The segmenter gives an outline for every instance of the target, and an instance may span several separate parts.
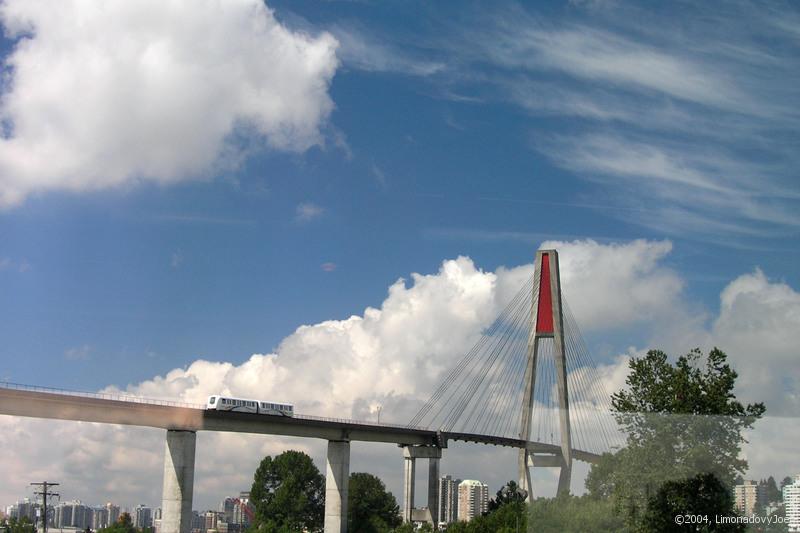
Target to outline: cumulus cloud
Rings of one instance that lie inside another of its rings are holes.
[[[484,272],[467,257],[444,261],[437,273],[411,275],[392,284],[382,304],[350,317],[302,326],[282,341],[273,353],[255,354],[241,364],[202,360],[126,388],[125,393],[199,403],[213,393],[291,401],[301,413],[376,420],[380,408],[382,422],[407,422],[447,372],[471,346],[533,270],[532,264]],[[0,447],[13,452],[13,460],[6,462],[9,479],[58,478],[69,483],[67,495],[97,503],[109,498],[124,504],[159,503],[164,432],[116,426],[43,421],[0,417]],[[636,241],[605,246],[592,241],[546,242],[542,246],[559,248],[565,293],[586,297],[570,299],[581,327],[625,331],[661,317],[662,307],[682,304],[682,278],[662,264],[671,247],[669,242]],[[735,279],[722,293],[722,310],[709,329],[696,334],[728,351],[743,383],[755,401],[769,393],[790,402],[797,389],[797,373],[792,366],[800,315],[800,295],[786,284],[771,282],[758,270]],[[266,454],[275,454],[287,448],[303,449],[324,466],[324,441],[272,437],[200,433],[198,442],[195,508],[216,508],[218,498],[248,488],[258,460]],[[458,444],[445,453],[442,472],[482,479],[495,488],[514,476],[514,453]],[[403,467],[398,449],[392,445],[354,444],[352,469],[379,473],[399,498]],[[614,360],[599,365],[597,373],[607,392],[619,390],[625,381],[628,359],[644,350],[631,348]],[[0,499],[9,502],[24,494],[25,486],[7,484],[0,488]],[[752,456],[769,444],[763,434],[754,435],[748,452]],[[544,487],[554,487],[553,471],[536,471]],[[694,338],[679,337],[684,350],[694,347]],[[788,376],[787,389],[765,390],[772,383],[783,383]],[[575,476],[572,489],[580,490],[582,480]],[[785,467],[800,468],[789,455]],[[758,468],[769,468],[772,463],[753,461]],[[766,376],[763,381],[753,380],[761,371]],[[60,442],[56,450],[49,443]]]
[[[327,90],[338,65],[335,38],[326,32],[315,35],[293,31],[277,21],[271,10],[260,0],[169,2],[116,0],[99,5],[71,0],[55,4],[40,1],[8,0],[0,8],[0,20],[7,35],[17,40],[11,54],[4,59],[8,74],[0,106],[4,134],[0,142],[0,207],[18,204],[29,194],[52,190],[80,191],[126,186],[147,180],[163,184],[211,175],[215,170],[235,162],[246,145],[288,151],[303,151],[321,142],[321,130],[334,106]]]
[[[761,270],[756,269],[753,273],[742,275],[729,284],[721,294],[720,314],[714,323],[711,332],[712,341],[725,348],[739,374],[742,393],[751,401],[765,401],[770,415],[795,415],[800,409],[800,364],[800,293],[785,283],[771,282]]]
[[[565,296],[578,322],[584,330],[607,328],[629,323],[650,321],[677,305],[683,286],[683,281],[676,273],[663,266],[663,259],[672,249],[672,242],[638,240],[627,243],[605,245],[590,240],[569,242],[547,241],[541,247],[559,250],[562,286]]]

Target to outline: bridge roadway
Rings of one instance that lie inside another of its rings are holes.
[[[87,395],[4,388],[0,386],[0,414],[18,416],[140,426],[182,431],[211,431],[248,433],[324,439],[330,441],[358,441],[392,443],[408,446],[435,446],[445,448],[450,440],[517,448],[527,447],[530,452],[561,456],[560,447],[554,444],[530,442],[518,439],[454,432],[439,432],[423,428],[303,415],[284,417],[209,410],[199,406],[152,400],[130,401]],[[573,458],[594,463],[600,455],[573,449]]]
[[[189,533],[191,527],[196,435],[197,431],[214,431],[277,435],[323,439],[327,441],[325,533],[346,533],[350,448],[350,441],[393,443],[402,447],[404,456],[403,517],[407,520],[426,520],[436,524],[436,517],[429,513],[428,509],[438,509],[439,497],[438,483],[440,458],[449,441],[460,441],[516,448],[527,448],[537,466],[549,467],[563,465],[563,456],[559,446],[516,439],[464,433],[440,432],[423,428],[303,415],[288,417],[208,410],[199,405],[90,393],[79,393],[0,383],[0,415],[4,415],[153,427],[167,430],[162,503],[161,533]],[[427,509],[414,509],[415,465],[416,459],[426,459],[428,463],[428,505]],[[599,459],[598,455],[573,449],[573,458],[589,462]]]

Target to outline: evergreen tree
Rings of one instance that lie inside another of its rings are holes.
[[[767,499],[767,503],[777,502],[781,501],[782,497],[780,489],[779,489],[774,477],[769,476],[765,484],[766,486],[764,490]]]

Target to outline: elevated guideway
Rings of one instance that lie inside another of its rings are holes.
[[[382,442],[406,446],[425,446],[446,447],[449,440],[516,448],[527,448],[530,453],[560,454],[560,447],[551,444],[527,442],[517,439],[466,433],[444,433],[427,429],[346,419],[330,418],[298,414],[293,417],[285,417],[207,410],[202,405],[126,396],[105,395],[100,393],[77,392],[5,383],[0,383],[0,415],[5,415],[139,426],[178,431],[213,431],[276,435],[342,441]],[[573,455],[580,460],[595,462],[600,456],[575,449]]]
[[[398,444],[402,448],[404,463],[403,520],[424,520],[436,527],[439,504],[438,481],[443,450],[453,441],[518,449],[519,486],[533,495],[530,467],[559,468],[558,493],[569,494],[573,460],[597,462],[602,454],[614,449],[622,437],[600,376],[561,291],[557,250],[538,250],[532,275],[468,352],[451,369],[409,424],[399,425],[297,414],[287,417],[207,410],[203,405],[148,399],[118,394],[84,393],[0,383],[0,415],[7,415],[160,428],[166,431],[162,533],[190,533],[196,433],[200,431],[233,432],[322,439],[327,441],[325,532],[346,533],[350,446],[352,441]],[[428,461],[427,508],[414,508],[416,460]]]

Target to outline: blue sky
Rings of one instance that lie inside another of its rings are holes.
[[[125,388],[203,359],[241,364],[255,354],[270,354],[300,326],[345,319],[384,304],[390,284],[415,272],[439,277],[442,262],[465,255],[486,272],[529,264],[542,241],[577,242],[570,250],[613,250],[639,240],[668,243],[637,276],[676,279],[661,301],[649,303],[646,328],[636,321],[586,329],[598,362],[662,341],[670,347],[700,343],[722,313],[720,297],[757,284],[794,303],[800,283],[798,163],[800,159],[800,8],[791,2],[644,5],[615,1],[546,3],[269,2],[272,16],[255,2],[232,3],[229,12],[215,13],[209,4],[138,7],[115,2],[104,12],[64,1],[57,8],[9,0],[2,8],[4,73],[0,159],[0,380],[75,389]],[[692,327],[658,335],[666,314],[651,311],[660,304],[691,317]],[[775,313],[795,317],[792,306]]]
[[[298,325],[349,316],[381,301],[389,283],[412,272],[433,272],[443,259],[468,254],[483,269],[527,263],[541,240],[591,238],[600,242],[669,238],[676,245],[668,261],[686,277],[690,294],[712,309],[725,282],[756,265],[797,287],[797,49],[797,9],[787,4],[696,6],[655,10],[617,3],[554,3],[535,10],[526,5],[473,4],[455,7],[394,3],[270,3],[279,21],[309,32],[331,31],[338,38],[340,65],[328,89],[336,108],[323,126],[324,144],[296,154],[255,147],[234,170],[169,186],[146,183],[89,192],[43,192],[0,212],[0,254],[9,264],[0,274],[3,377],[19,382],[92,388],[136,381],[201,357],[236,359],[273,347]],[[318,208],[305,221],[297,212],[303,203]],[[64,355],[83,346],[88,357],[77,360]],[[636,67],[651,64],[653,72],[636,71]],[[6,58],[17,41],[7,41]],[[697,79],[669,79],[672,73]],[[583,53],[588,66],[571,55]]]

